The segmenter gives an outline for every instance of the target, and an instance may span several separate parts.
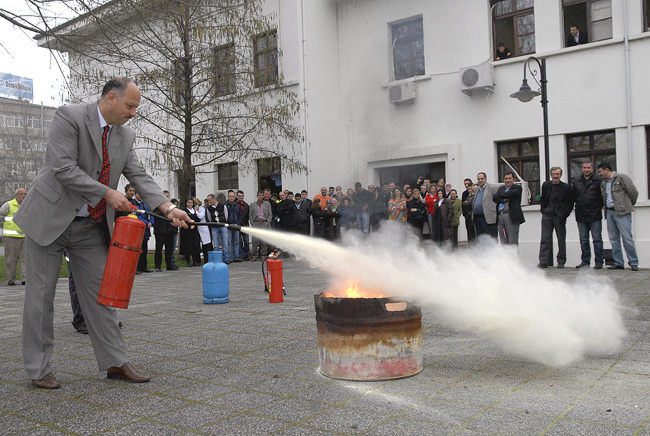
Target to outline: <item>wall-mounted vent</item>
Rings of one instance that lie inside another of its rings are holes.
[[[413,104],[417,94],[417,88],[415,82],[407,82],[405,83],[393,84],[388,87],[390,103],[398,105],[408,103]]]
[[[489,62],[475,66],[463,68],[459,70],[459,76],[461,88],[461,91],[467,95],[471,96],[480,91],[480,93],[484,94],[493,92],[494,87],[493,74],[493,67]]]

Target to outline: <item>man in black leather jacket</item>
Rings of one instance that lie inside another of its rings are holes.
[[[573,192],[570,185],[561,181],[562,169],[558,167],[552,167],[550,170],[552,181],[546,181],[542,185],[541,205],[540,210],[542,214],[540,247],[539,254],[539,262],[538,267],[542,268],[546,268],[553,265],[552,253],[553,251],[553,231],[555,231],[558,241],[557,268],[563,268],[566,262],[566,220],[571,213],[574,202]]]
[[[595,269],[603,269],[602,216],[603,203],[600,186],[602,180],[598,175],[594,174],[594,166],[591,161],[582,163],[582,175],[575,179],[572,187],[575,198],[575,216],[578,226],[581,249],[581,263],[576,268],[590,267],[591,253],[589,238],[590,231],[593,242],[594,250]]]

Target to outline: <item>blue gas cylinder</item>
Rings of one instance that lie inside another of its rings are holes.
[[[208,253],[208,262],[202,267],[203,301],[206,304],[220,304],[229,302],[229,273],[228,266],[222,262],[222,251],[212,251]]]

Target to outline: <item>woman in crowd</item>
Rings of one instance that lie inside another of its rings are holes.
[[[339,221],[340,229],[352,229],[356,227],[356,220],[355,213],[354,209],[351,204],[352,202],[350,197],[347,196],[343,198],[342,204],[338,207]]]
[[[424,200],[427,194],[427,185],[423,184],[421,184],[420,187],[420,194],[422,199]]]
[[[422,200],[420,193],[420,190],[415,189],[412,194],[412,198],[407,202],[408,215],[407,213],[407,222],[415,228],[417,236],[421,238],[423,227],[424,221],[426,218],[427,213],[427,209],[426,205]]]
[[[324,211],[325,229],[326,238],[330,241],[334,241],[340,239],[340,215],[338,212],[338,199],[335,195],[331,200]]]
[[[213,244],[212,246],[210,227],[206,226],[197,226],[201,244],[201,248],[203,255],[203,262],[204,264],[208,262],[208,252],[213,250]],[[207,208],[203,206],[195,207],[196,214],[200,222],[207,222]]]
[[[325,229],[324,212],[321,206],[321,198],[316,198],[313,202],[310,208],[310,213],[313,219],[314,236],[324,238],[325,236]],[[331,204],[331,199],[326,201]]]
[[[449,200],[451,204],[453,211],[452,227],[453,229],[452,241],[454,249],[458,247],[458,230],[460,223],[460,217],[462,214],[462,203],[460,198],[458,198],[458,194],[456,190],[452,189],[449,194]]]
[[[437,185],[431,184],[428,192],[425,198],[425,203],[427,210],[427,217],[429,230],[429,239],[433,241],[434,239],[434,213],[436,205],[438,199],[437,194]]]
[[[412,197],[413,189],[410,187],[406,187],[405,190],[404,194],[405,198],[407,201],[411,199]]]
[[[373,230],[376,231],[379,229],[382,220],[386,219],[386,217],[383,197],[382,193],[380,189],[376,188],[373,192],[374,199],[370,203],[369,211],[370,215],[370,224]]]
[[[440,246],[446,241],[451,241],[453,238],[453,230],[452,226],[453,216],[453,208],[448,199],[444,198],[444,188],[438,188],[437,193],[438,200],[435,203],[433,220],[434,236],[433,240]]]
[[[190,225],[187,229],[180,227],[180,236],[181,240],[180,244],[179,253],[184,256],[184,257],[187,262],[187,266],[200,266],[200,238],[197,226]],[[199,221],[194,204],[194,199],[187,199],[185,211],[193,221]]]
[[[402,195],[401,191],[397,187],[393,192],[388,204],[389,221],[390,220],[401,222],[405,222],[407,217],[407,205],[406,199]]]
[[[448,182],[445,186],[445,198],[449,198],[450,193],[452,189],[452,185],[449,183]]]

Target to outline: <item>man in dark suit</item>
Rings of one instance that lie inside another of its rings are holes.
[[[555,231],[558,241],[557,268],[563,268],[566,262],[566,221],[572,210],[574,202],[574,196],[570,185],[561,181],[562,169],[558,167],[552,167],[550,170],[552,180],[544,182],[542,186],[541,205],[540,210],[542,214],[541,229],[541,235],[538,268],[546,268],[553,265],[552,253],[553,251],[553,231]]]
[[[68,253],[80,303],[100,370],[107,370],[107,378],[123,378],[130,382],[147,382],[150,378],[136,371],[129,361],[114,308],[98,304],[97,299],[107,256],[108,238],[114,223],[114,211],[129,211],[130,204],[126,197],[115,190],[122,173],[135,186],[147,203],[158,208],[171,219],[176,226],[185,226],[190,217],[172,205],[140,163],[134,149],[135,131],[122,125],[135,116],[141,98],[139,88],[129,78],[116,78],[107,82],[98,102],[64,106],[58,109],[51,124],[44,164],[14,220],[26,232],[27,262],[30,275],[26,285],[23,318],[22,353],[27,374],[38,388],[55,389],[61,386],[53,375],[50,361],[54,344],[53,324],[54,312],[53,303],[63,251]]]
[[[588,37],[587,32],[581,31],[577,25],[572,25],[570,28],[570,33],[566,39],[566,47],[571,47],[573,46],[587,44],[588,42]]]
[[[499,239],[502,244],[509,244],[518,245],[519,226],[525,221],[521,206],[522,190],[521,186],[515,184],[515,176],[513,172],[507,172],[504,176],[504,185],[499,186],[498,190],[493,196],[493,200],[497,205],[497,222]]]

